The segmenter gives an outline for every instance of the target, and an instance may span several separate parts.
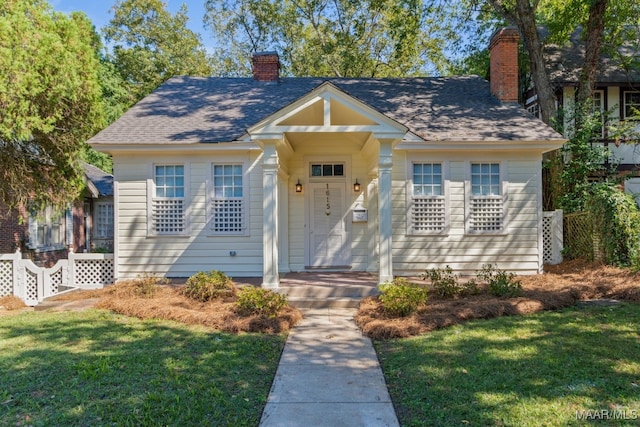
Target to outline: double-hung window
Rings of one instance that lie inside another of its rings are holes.
[[[154,181],[152,201],[151,230],[152,234],[163,235],[182,234],[186,233],[185,205],[185,169],[184,165],[174,164],[176,165],[154,165]]]
[[[95,238],[112,238],[114,230],[114,204],[111,202],[101,202],[96,204],[95,221]]]
[[[214,235],[242,235],[246,234],[245,207],[245,191],[243,179],[243,164],[214,164],[212,168],[212,180],[213,184],[210,211],[210,232]]]
[[[501,163],[472,163],[470,169],[470,190],[468,196],[467,231],[473,234],[477,233],[481,234],[486,233],[503,233],[505,230],[505,216],[506,218],[505,198],[501,173]]]
[[[448,226],[447,215],[445,183],[443,171],[443,165],[440,163],[412,163],[412,175],[411,185],[409,190],[410,198],[410,211],[408,229],[409,234],[433,234],[445,232]]]
[[[59,212],[49,206],[37,213],[30,215],[29,220],[29,239],[28,246],[37,251],[46,251],[63,249],[67,245],[72,244],[73,234],[73,219],[71,209]]]
[[[594,90],[592,95],[593,107],[593,112],[598,114],[598,117],[601,122],[601,132],[600,137],[603,138],[605,137],[605,122],[606,118],[605,111],[605,96],[604,90]]]
[[[640,91],[624,91],[623,94],[623,111],[625,120],[632,119],[640,119]]]

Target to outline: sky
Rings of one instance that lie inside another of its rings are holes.
[[[48,0],[56,11],[67,13],[75,11],[81,11],[85,13],[94,24],[99,33],[104,26],[106,26],[112,17],[111,9],[115,2],[112,0]],[[204,4],[204,0],[164,0],[168,9],[172,14],[178,11],[180,7],[183,3],[187,5],[189,18],[188,27],[193,31],[201,35],[202,42],[206,46],[210,40],[208,33],[203,27],[202,21],[205,11]]]

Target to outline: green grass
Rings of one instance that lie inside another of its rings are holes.
[[[623,303],[614,307],[574,307],[566,310],[472,322],[414,338],[375,343],[396,411],[403,426],[555,426],[606,425],[637,426],[640,422],[640,305]],[[578,419],[578,415],[605,418],[598,420]]]
[[[107,425],[130,426],[188,426],[255,426],[259,423],[286,336],[233,335],[167,321],[144,321],[97,310],[82,312],[47,313],[34,312],[0,318],[0,425],[63,426],[102,426]]]

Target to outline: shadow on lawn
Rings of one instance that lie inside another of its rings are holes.
[[[577,308],[531,316],[502,318],[486,322],[477,322],[437,332],[418,338],[376,343],[396,410],[403,425],[522,425],[578,425],[576,411],[594,410],[625,411],[627,417],[640,416],[639,394],[640,374],[640,343],[636,326],[640,320],[640,310],[636,304],[622,304],[617,307]],[[637,420],[629,419],[627,425],[636,425]]]
[[[283,336],[249,335],[232,335],[167,322],[145,321],[123,317],[100,311],[89,311],[80,313],[30,314],[0,319],[0,370],[4,374],[0,393],[0,425],[258,425],[284,342]]]

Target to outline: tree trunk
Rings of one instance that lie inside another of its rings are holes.
[[[537,7],[537,0],[531,4],[530,0],[516,0],[515,8],[506,5],[504,1],[500,0],[488,0],[498,13],[509,21],[511,25],[516,26],[521,34],[525,47],[529,54],[531,72],[533,81],[538,98],[538,102],[540,109],[541,119],[550,126],[556,115],[556,109],[555,98],[548,74],[545,68],[545,59],[543,53],[543,45],[537,27],[535,15],[535,11]]]
[[[595,87],[598,62],[604,35],[605,15],[608,4],[608,0],[595,0],[590,7],[585,38],[585,53],[584,64],[581,73],[576,92],[576,104],[581,105],[593,96],[593,91]]]

